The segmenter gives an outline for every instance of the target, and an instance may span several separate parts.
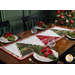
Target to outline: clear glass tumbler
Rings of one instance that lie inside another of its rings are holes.
[[[34,27],[31,28],[31,33],[33,34],[37,33],[37,29]]]
[[[51,49],[55,46],[56,42],[54,37],[51,37],[50,39],[49,37],[48,44]]]

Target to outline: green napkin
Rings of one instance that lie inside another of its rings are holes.
[[[50,27],[44,24],[43,23],[41,27],[44,28],[48,28]],[[39,26],[40,27],[38,23],[35,23],[35,26]]]
[[[13,35],[9,36],[6,38],[8,41],[16,41],[15,38],[15,36]],[[6,34],[3,34],[4,39],[6,37],[4,35]]]
[[[22,57],[28,54],[33,52],[33,51],[37,53],[38,55],[43,56],[44,56],[44,52],[43,54],[41,51],[44,47],[45,46],[36,45],[28,44],[20,43],[16,43],[17,46],[22,56]],[[53,61],[57,61],[59,59],[53,55],[48,55],[48,58],[52,59]]]
[[[61,36],[66,35],[68,35],[74,38],[75,38],[75,32],[67,30],[63,30],[51,29],[53,31],[59,35]]]
[[[36,52],[38,55],[43,56],[44,56],[44,52],[43,54],[41,51],[44,47],[45,46],[36,45],[32,46],[32,47],[35,53]],[[60,58],[54,57],[56,56],[52,54],[51,56],[49,53],[48,58],[49,58],[53,60],[54,61],[56,61]]]

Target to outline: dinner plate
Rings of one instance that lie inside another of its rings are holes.
[[[5,38],[3,36],[1,37],[0,38],[0,42],[5,43],[10,43],[14,41],[9,41]],[[18,37],[14,35],[16,41],[18,38]]]
[[[69,35],[65,35],[68,39],[75,40],[75,38],[73,38],[70,36]]]
[[[44,30],[48,28],[44,28],[37,26],[34,27],[39,30]]]
[[[53,61],[53,60],[49,58],[45,58],[44,56],[41,56],[34,52],[33,57],[37,60],[43,62],[49,62]],[[55,56],[58,57],[58,53],[56,51],[52,50]]]

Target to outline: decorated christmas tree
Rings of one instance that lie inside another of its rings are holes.
[[[74,18],[75,20],[75,15],[74,10],[57,10],[56,13],[56,17],[55,15],[54,21],[56,25],[60,25],[73,28],[75,27]]]

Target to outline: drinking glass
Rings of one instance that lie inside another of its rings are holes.
[[[55,37],[50,37],[48,41],[48,46],[52,49],[55,45],[56,44]]]
[[[31,33],[33,34],[37,33],[37,29],[34,27],[31,28]]]

